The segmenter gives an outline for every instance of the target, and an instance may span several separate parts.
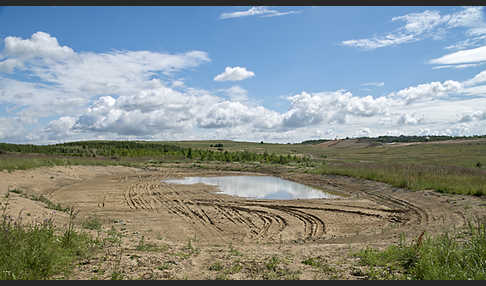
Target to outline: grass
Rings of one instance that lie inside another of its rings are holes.
[[[162,247],[154,243],[149,243],[145,241],[145,237],[143,235],[135,249],[139,251],[147,251],[152,252],[159,251],[163,251],[167,250],[168,247]]]
[[[42,155],[22,154],[22,156],[16,156],[2,155],[6,157],[0,160],[0,171],[3,170],[10,172],[17,170],[25,170],[42,167],[65,166],[87,165],[92,166],[105,166],[116,165],[133,166],[137,163],[120,160],[103,159],[81,158],[67,158],[51,155]]]
[[[356,254],[360,259],[361,264],[369,267],[367,274],[369,278],[374,280],[383,279],[431,280],[486,280],[486,227],[484,223],[479,222],[475,224],[469,223],[468,231],[456,234],[444,233],[435,237],[429,237],[422,234],[416,241],[406,244],[403,236],[398,244],[390,246],[382,251],[370,248],[365,249]]]
[[[303,264],[307,265],[312,266],[312,267],[324,272],[335,272],[335,269],[329,265],[325,259],[319,256],[315,257],[309,257],[303,260],[302,263]]]
[[[340,164],[327,164],[314,169],[310,172],[317,174],[332,174],[349,176],[367,179],[387,183],[393,186],[413,190],[417,190],[432,189],[443,193],[447,193],[479,196],[486,195],[486,173],[482,170],[453,166],[435,166],[414,164],[370,163],[342,163]]]
[[[100,220],[96,217],[87,217],[82,223],[82,227],[86,229],[92,230],[96,230],[100,231],[102,228],[102,224]]]
[[[326,259],[320,256],[315,256],[317,257],[308,257],[300,262],[302,263],[302,264],[311,266],[313,268],[321,274],[325,274],[326,275],[326,279],[339,279],[338,271],[327,262]]]
[[[62,275],[67,278],[71,272],[76,261],[82,258],[88,257],[93,249],[96,248],[96,244],[87,234],[74,231],[71,226],[63,230],[56,229],[51,220],[48,219],[39,224],[22,224],[21,218],[14,219],[6,214],[8,203],[8,198],[3,208],[0,224],[0,280],[38,280],[51,279],[57,276]],[[73,211],[70,218],[74,218]]]
[[[223,270],[224,267],[222,263],[218,261],[210,265],[208,269],[211,271],[219,271]]]

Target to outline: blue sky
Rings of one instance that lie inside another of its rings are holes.
[[[159,140],[226,139],[288,143],[311,139],[390,135],[486,135],[486,24],[483,7],[307,7],[209,7],[0,7],[0,141],[20,143],[50,143],[89,139],[134,139]]]

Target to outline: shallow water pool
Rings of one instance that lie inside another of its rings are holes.
[[[182,179],[174,179],[162,180],[167,183],[182,184],[193,184],[200,183],[217,186],[223,194],[256,199],[273,199],[280,200],[303,199],[328,198],[337,198],[337,196],[312,188],[308,186],[287,180],[272,176],[221,176],[217,177],[186,177]]]

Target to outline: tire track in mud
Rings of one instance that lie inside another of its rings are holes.
[[[328,175],[329,178],[322,179],[323,184],[332,186],[335,189],[349,193],[349,190],[358,190],[358,192],[364,194],[366,198],[370,199],[376,203],[390,208],[390,210],[371,208],[373,207],[363,207],[363,209],[377,210],[397,214],[393,217],[401,221],[405,221],[405,224],[411,224],[415,221],[416,224],[420,225],[429,223],[429,214],[427,210],[417,205],[397,197],[392,194],[388,194],[391,190],[393,192],[399,189],[382,183],[361,179],[335,175]],[[335,181],[339,178],[339,183]]]
[[[244,230],[246,237],[253,239],[272,240],[290,225],[295,228],[295,223],[300,223],[303,230],[303,236],[305,240],[317,240],[325,237],[327,230],[325,219],[327,213],[342,213],[347,215],[363,217],[372,217],[404,226],[424,226],[430,223],[429,214],[427,210],[420,206],[394,195],[394,188],[372,183],[360,184],[346,180],[332,185],[343,189],[350,188],[357,190],[367,198],[384,207],[378,207],[359,205],[322,202],[318,206],[305,204],[301,201],[297,204],[287,202],[235,199],[224,198],[219,194],[208,191],[182,191],[172,184],[146,177],[139,177],[136,182],[128,186],[124,194],[125,202],[133,210],[144,210],[154,213],[164,211],[171,215],[178,216],[194,227],[211,228],[211,233],[216,233],[220,237],[228,236],[231,232],[227,224],[233,225],[232,229]]]
[[[324,230],[324,223],[317,217],[298,210],[275,207],[263,205],[255,205],[249,204],[248,207],[241,206],[241,202],[224,201],[218,198],[218,195],[213,195],[214,200],[193,200],[187,198],[174,187],[169,184],[162,182],[158,183],[142,182],[137,182],[130,185],[125,192],[124,196],[126,203],[131,209],[138,210],[144,210],[155,212],[163,208],[169,213],[183,218],[190,223],[198,223],[204,225],[210,225],[223,234],[226,231],[219,224],[223,225],[227,221],[238,226],[244,226],[247,230],[251,238],[261,239],[265,239],[284,230],[288,225],[288,220],[283,216],[288,215],[295,217],[302,221],[309,238],[313,238],[319,235],[319,230]],[[157,201],[156,205],[152,203],[153,199]],[[275,213],[276,211],[284,213],[282,215]]]
[[[367,188],[359,190],[366,194],[369,198],[378,203],[392,208],[394,212],[407,214],[408,220],[404,223],[409,224],[425,225],[429,223],[429,215],[427,211],[423,208],[417,205],[391,195],[384,192],[382,188],[378,188],[368,189]]]
[[[442,195],[433,192],[429,194],[422,191],[411,191],[406,189],[394,187],[384,183],[355,178],[343,177],[339,177],[339,184],[334,182],[333,186],[337,186],[340,190],[352,190],[347,193],[355,193],[357,190],[363,197],[371,200],[378,204],[391,208],[391,210],[382,210],[392,214],[389,219],[392,222],[399,223],[400,227],[391,232],[406,232],[433,231],[449,225],[467,225],[467,218],[463,211],[451,209],[451,205],[443,204],[443,208],[436,205],[443,202],[439,199]]]

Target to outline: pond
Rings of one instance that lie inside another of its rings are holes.
[[[200,183],[217,186],[223,194],[256,199],[273,199],[280,200],[303,199],[330,198],[338,198],[336,196],[308,186],[287,180],[272,176],[220,176],[218,177],[186,177],[182,179],[173,179],[163,180],[167,183],[182,184],[193,184]]]

